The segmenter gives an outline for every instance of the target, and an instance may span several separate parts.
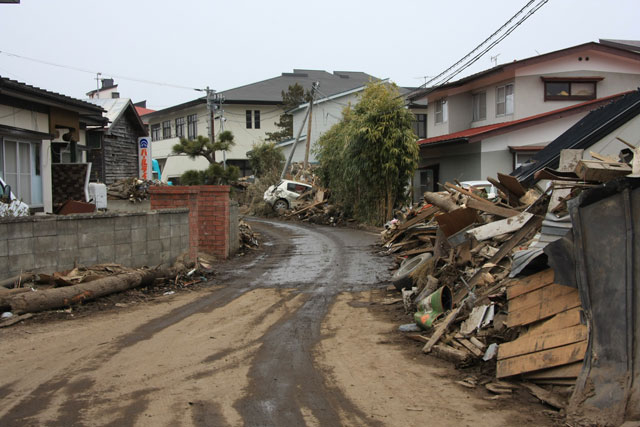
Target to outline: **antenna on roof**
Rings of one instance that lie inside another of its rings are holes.
[[[493,64],[493,66],[497,66],[497,59],[500,55],[500,53],[499,53],[494,56],[490,56],[490,60]]]

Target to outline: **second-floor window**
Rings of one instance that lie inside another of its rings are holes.
[[[180,117],[175,120],[175,136],[179,138],[183,138],[185,134],[184,131],[185,123],[185,119],[184,117]]]
[[[486,92],[481,92],[472,95],[472,107],[473,111],[472,116],[472,120],[475,121],[486,120]]]
[[[442,123],[446,123],[448,120],[448,108],[446,99],[441,99],[436,101],[435,108],[435,124]]]
[[[427,132],[427,114],[415,114],[415,118],[413,122],[413,130],[417,137],[421,139],[426,138]]]
[[[152,124],[151,127],[151,135],[152,141],[156,141],[160,140],[160,124]]]
[[[514,88],[513,84],[507,84],[507,85],[496,87],[496,116],[500,116],[513,114],[514,110]]]
[[[197,128],[197,114],[187,115],[187,125],[188,139],[192,140],[196,138],[198,133]]]
[[[585,78],[548,78],[542,77],[545,88],[545,92],[544,97],[545,101],[554,100],[590,100],[596,98],[596,83],[603,79],[599,77]]]
[[[247,109],[245,114],[246,116],[246,127],[247,129],[251,129],[252,127],[252,111]]]
[[[254,128],[256,129],[260,129],[260,110],[254,110]]]
[[[170,120],[168,120],[162,122],[162,135],[163,139],[167,139],[171,138],[171,124]]]

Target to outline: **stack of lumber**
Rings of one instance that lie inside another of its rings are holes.
[[[301,194],[293,205],[293,209],[285,215],[289,218],[294,218],[301,221],[319,224],[336,226],[342,224],[346,221],[344,214],[334,205],[329,203],[329,192],[324,189],[313,187],[313,189]]]
[[[108,199],[115,200],[128,200],[134,203],[149,199],[149,194],[148,190],[151,185],[161,185],[160,181],[142,180],[135,177],[131,177],[116,182],[108,186],[107,191]]]

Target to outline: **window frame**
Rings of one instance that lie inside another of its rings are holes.
[[[183,138],[185,134],[184,131],[186,121],[184,116],[175,119],[175,136],[179,138]]]
[[[161,124],[159,123],[155,123],[157,124],[151,124],[150,129],[150,133],[152,141],[157,141],[161,139],[160,136]]]
[[[170,120],[166,120],[162,122],[162,139],[170,139],[171,137],[171,122]]]
[[[261,126],[260,119],[260,110],[254,110],[253,113],[253,125],[254,129],[260,129],[260,124]]]
[[[198,119],[198,115],[196,114],[190,114],[192,115],[187,115],[187,137],[189,140],[193,140],[197,138],[198,134],[197,127]]]
[[[472,95],[472,122],[482,121],[487,119],[487,94],[485,90],[480,92],[474,93]],[[484,115],[481,115],[482,109],[479,102],[477,104],[476,100],[479,100],[481,95],[484,95],[483,99],[484,109]],[[478,111],[476,111],[476,107],[478,107]]]
[[[434,118],[435,124],[443,124],[448,122],[448,105],[447,98],[442,98],[437,100],[435,104],[435,111]],[[441,116],[439,121],[438,116]]]
[[[11,186],[11,190],[16,198],[23,201],[29,206],[38,208],[43,206],[42,181],[40,158],[41,142],[28,139],[0,137],[0,169],[4,182]],[[13,143],[15,147],[14,157],[15,165],[15,171],[10,173],[15,177],[15,184],[8,178],[6,147],[7,143]],[[22,190],[26,183],[28,195],[25,195]],[[26,148],[26,159],[23,158],[24,152],[23,148]],[[27,170],[23,170],[25,165]],[[33,200],[36,198],[40,200]]]
[[[246,128],[247,129],[252,129],[252,110],[245,110]]]
[[[412,122],[412,128],[414,132],[419,139],[423,139],[427,137],[427,113],[414,113],[414,119]]]
[[[500,117],[504,116],[513,115],[515,108],[515,96],[514,83],[508,83],[503,85],[496,87],[496,117]],[[499,114],[499,108],[497,107],[501,104],[504,104],[504,112]],[[508,97],[511,96],[511,101],[510,105],[512,110],[510,112],[507,107],[509,106]],[[504,94],[502,98],[499,95],[500,89],[504,89]],[[507,95],[507,88],[511,87],[511,93]]]
[[[597,83],[605,78],[596,76],[594,77],[540,77],[543,82],[544,101],[569,100],[592,100],[597,98]],[[547,86],[550,83],[566,83],[569,87],[569,95],[565,96],[561,95],[548,95]],[[593,92],[592,95],[572,95],[572,84],[592,84],[593,88]]]

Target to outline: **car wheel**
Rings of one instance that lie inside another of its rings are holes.
[[[289,209],[289,205],[286,199],[279,199],[274,203],[273,208],[275,212],[282,213]]]
[[[410,276],[410,274],[425,264],[432,257],[432,253],[426,253],[406,260],[402,263],[397,271],[392,275],[392,281],[397,290],[401,290],[405,288],[412,288],[413,280]]]

